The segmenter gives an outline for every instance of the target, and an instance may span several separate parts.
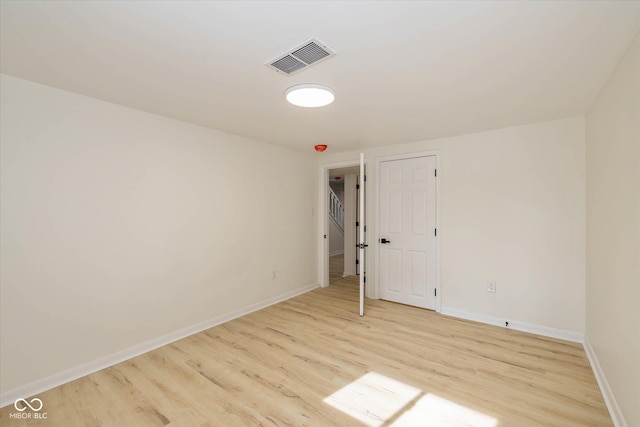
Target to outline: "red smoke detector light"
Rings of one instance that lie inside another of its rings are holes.
[[[323,144],[317,144],[319,145],[315,145],[314,149],[318,152],[323,152],[327,149],[327,145]]]

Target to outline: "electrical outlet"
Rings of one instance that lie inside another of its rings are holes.
[[[488,285],[487,291],[492,293],[496,293],[497,287],[496,281],[490,281]]]

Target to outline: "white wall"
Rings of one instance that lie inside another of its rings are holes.
[[[316,256],[317,218],[312,218],[312,207],[317,211],[317,161],[310,155],[137,111],[3,75],[1,83],[1,274],[0,385],[3,393],[195,324],[316,283]],[[277,270],[277,279],[272,279],[272,270]]]
[[[610,403],[617,402],[619,408],[611,407],[614,417],[626,419],[627,426],[640,426],[640,181],[640,35],[638,35],[588,113],[586,123],[587,228],[586,329],[587,343],[598,362],[603,377],[610,388]]]
[[[470,315],[486,320],[504,319],[526,326],[535,326],[579,341],[584,331],[585,219],[585,123],[583,118],[572,118],[443,139],[384,147],[365,151],[367,162],[367,224],[370,231],[367,276],[376,285],[375,256],[378,236],[375,214],[375,159],[384,156],[430,150],[440,150],[441,158],[442,223],[439,235],[442,240],[442,309]],[[321,162],[331,163],[357,159],[357,152],[326,156]],[[497,294],[487,293],[488,280],[497,280]]]

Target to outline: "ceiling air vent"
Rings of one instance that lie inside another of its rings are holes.
[[[284,73],[287,75],[291,75],[331,57],[335,56],[335,52],[328,48],[325,44],[314,38],[313,38],[298,46],[292,49],[288,52],[268,62],[266,65],[271,68],[280,73]]]

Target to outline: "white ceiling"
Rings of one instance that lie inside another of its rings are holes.
[[[585,114],[640,27],[640,1],[428,2],[269,2],[73,1],[1,1],[0,64],[4,73],[169,117],[273,143],[311,151],[316,143],[326,143],[333,152],[449,136]],[[289,77],[275,72],[263,65],[267,61],[314,36],[336,51],[336,57]],[[308,82],[327,84],[336,90],[336,103],[319,109],[303,109],[286,104],[283,93],[288,86]]]

